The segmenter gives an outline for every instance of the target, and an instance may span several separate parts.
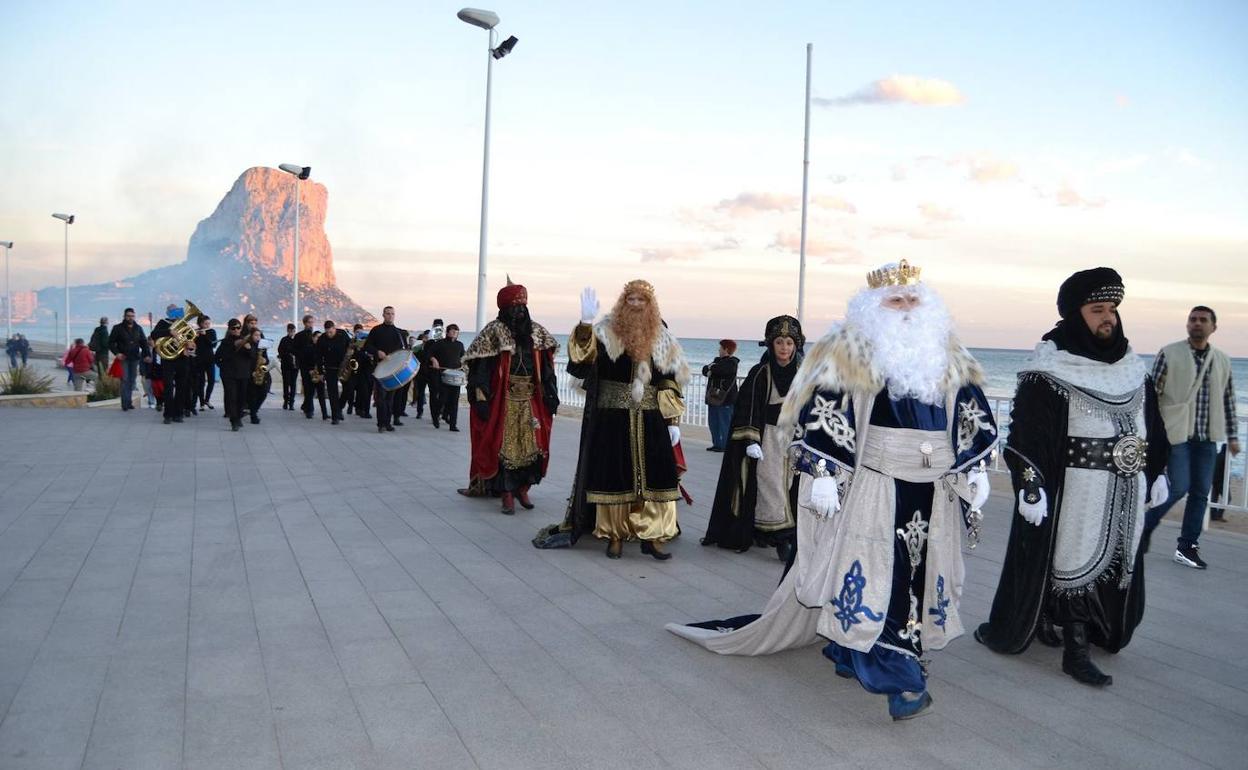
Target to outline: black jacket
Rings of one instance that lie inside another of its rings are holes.
[[[109,352],[109,345],[110,331],[105,325],[100,325],[94,330],[88,348],[94,352],[98,360]]]
[[[124,321],[115,325],[109,334],[108,348],[114,355],[123,355],[132,360],[147,354],[149,348],[147,338],[141,326],[136,321],[128,329]]]
[[[286,371],[290,371],[298,368],[295,351],[295,342],[294,337],[284,335],[278,343],[277,352],[281,368]]]
[[[739,363],[739,359],[734,356],[716,357],[713,362],[703,367],[702,372],[707,379],[707,393],[716,385],[728,384],[729,388],[723,401],[718,405],[731,406],[736,402],[738,395],[737,376]]]
[[[388,355],[407,346],[408,335],[406,331],[394,325],[380,324],[370,330],[366,340],[365,347],[373,356],[379,351]]]
[[[315,365],[315,351],[312,331],[305,329],[296,333],[292,341],[293,352],[298,367],[302,369],[312,369]]]
[[[436,358],[441,369],[459,369],[462,365],[462,358],[466,349],[461,341],[444,339],[427,342],[424,349],[425,359],[422,363],[428,363],[428,359]]]
[[[198,331],[196,337],[195,364],[202,369],[205,369],[213,362],[216,345],[218,340],[216,330],[210,329]]]
[[[238,337],[232,337],[227,334],[218,345],[215,356],[215,360],[219,368],[223,379],[245,379],[251,375],[253,362],[252,350],[237,344],[242,338]]]
[[[347,333],[339,329],[332,338],[326,333],[322,334],[315,345],[315,355],[316,365],[323,369],[337,369],[341,367],[350,346],[350,338]]]

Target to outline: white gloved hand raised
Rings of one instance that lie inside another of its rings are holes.
[[[1019,505],[1019,514],[1029,523],[1038,527],[1047,515],[1047,496],[1044,489],[1039,489],[1039,501],[1035,503],[1029,503],[1024,500],[1025,490],[1020,490],[1018,495]]]
[[[810,492],[810,506],[817,516],[826,518],[830,517],[840,509],[838,486],[835,477],[828,476],[813,479]]]
[[[752,459],[760,461],[762,460],[764,456],[761,446],[757,443],[751,443],[746,447],[745,454]]]
[[[679,427],[671,424],[668,428],[669,438],[672,446],[675,446],[679,443],[681,435]]]
[[[979,511],[986,502],[990,494],[990,484],[988,475],[985,470],[974,470],[967,474],[967,483],[974,489],[974,495],[970,503],[970,510]]]
[[[1148,508],[1155,508],[1162,505],[1168,500],[1170,491],[1167,477],[1163,474],[1158,477],[1154,482],[1151,488],[1150,494],[1146,504]]]
[[[580,315],[580,319],[582,323],[591,324],[597,315],[599,310],[599,305],[594,287],[585,287],[581,293],[580,302],[581,306]]]

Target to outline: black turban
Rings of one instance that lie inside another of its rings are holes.
[[[769,348],[777,337],[788,337],[794,340],[796,348],[800,351],[804,348],[805,338],[802,332],[800,321],[791,315],[782,315],[770,319],[765,326],[764,340],[758,344]]]
[[[1058,349],[1080,356],[1111,364],[1125,356],[1129,348],[1120,317],[1111,338],[1107,340],[1098,339],[1088,327],[1081,314],[1081,309],[1084,305],[1104,302],[1121,303],[1125,295],[1125,288],[1120,274],[1111,268],[1100,267],[1076,272],[1063,282],[1058,292],[1057,305],[1061,320],[1042,339],[1052,341]]]
[[[764,339],[758,345],[767,347],[759,362],[765,363],[770,367],[773,384],[780,396],[786,396],[804,353],[805,338],[802,332],[800,321],[795,317],[788,315],[782,315],[773,318],[766,323]],[[794,356],[789,365],[781,367],[774,360],[772,345],[776,339],[782,337],[791,338],[795,344]]]

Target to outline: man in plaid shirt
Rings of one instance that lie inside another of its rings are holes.
[[[1166,502],[1146,512],[1144,541],[1146,549],[1153,530],[1177,500],[1187,495],[1182,527],[1174,557],[1176,563],[1203,570],[1208,566],[1200,557],[1198,543],[1209,498],[1219,443],[1226,442],[1232,455],[1238,455],[1240,449],[1237,433],[1236,403],[1229,356],[1209,344],[1208,338],[1217,328],[1216,313],[1208,307],[1198,306],[1191,310],[1187,323],[1188,339],[1164,346],[1155,359],[1153,376],[1168,437],[1172,447],[1168,467],[1170,493]]]

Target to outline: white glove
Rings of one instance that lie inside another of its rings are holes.
[[[1168,500],[1170,491],[1167,478],[1164,474],[1158,477],[1153,483],[1148,500],[1146,504],[1148,508],[1154,508],[1162,505]]]
[[[599,304],[597,299],[595,290],[591,287],[587,287],[583,289],[580,300],[581,307],[580,314],[580,321],[587,324],[592,323],[599,311]]]
[[[990,484],[988,475],[985,470],[975,470],[967,474],[967,483],[974,489],[974,494],[973,498],[970,502],[970,509],[976,511],[981,510],[983,505],[987,502],[990,492]]]
[[[835,477],[828,476],[813,479],[810,492],[810,506],[818,516],[827,518],[840,509],[838,486]]]
[[[679,443],[681,435],[679,427],[674,425],[668,426],[668,432],[672,447],[675,446]]]
[[[1018,498],[1019,502],[1019,514],[1029,523],[1038,527],[1047,515],[1047,496],[1044,489],[1039,489],[1039,501],[1035,503],[1027,503],[1024,498],[1025,491],[1020,489]]]
[[[764,456],[761,447],[758,443],[751,443],[746,448],[745,452],[747,456],[758,461],[762,461]]]

